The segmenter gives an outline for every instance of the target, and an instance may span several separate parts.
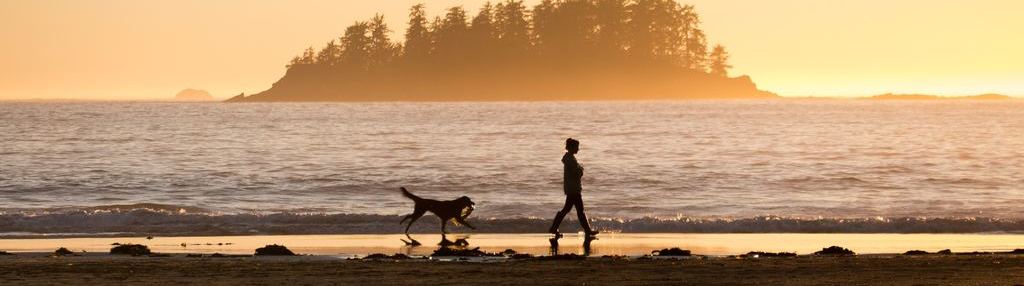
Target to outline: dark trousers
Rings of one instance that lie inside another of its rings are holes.
[[[558,212],[549,231],[553,232],[557,231],[565,216],[575,206],[579,222],[585,232],[591,232],[591,229],[585,213],[581,193],[571,193],[566,195],[566,201],[563,209]]]

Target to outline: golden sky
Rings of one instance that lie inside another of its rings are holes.
[[[424,1],[433,14],[448,6],[461,5],[474,12],[484,0],[377,1],[279,0],[0,0],[0,99],[57,98],[82,99],[167,99],[183,88],[206,89],[221,99],[243,92],[248,94],[265,90],[282,75],[289,59],[310,45],[320,46],[341,34],[347,25],[383,12],[400,38],[409,6]],[[907,93],[914,92],[953,95],[993,92],[1024,96],[1024,0],[693,0],[681,2],[696,5],[711,42],[724,44],[732,53],[733,75],[749,74],[761,88],[789,96],[857,96],[890,92]]]

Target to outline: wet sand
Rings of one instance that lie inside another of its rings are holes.
[[[17,255],[0,256],[0,279],[3,285],[146,285],[162,284],[193,285],[481,285],[716,285],[1005,285],[1024,284],[1024,255],[956,255],[936,256],[864,255],[852,257],[816,257],[741,259],[720,257],[677,260],[652,260],[593,257],[581,260],[514,260],[490,263],[442,262],[419,260],[389,261],[369,261],[349,260],[320,256],[285,257],[193,258],[177,255],[173,257],[134,257],[91,254],[74,257],[47,257],[43,254],[22,253]]]
[[[844,246],[860,254],[902,253],[908,250],[923,250],[931,252],[947,249],[957,252],[981,251],[985,252],[1008,251],[1024,247],[1024,235],[1016,234],[680,234],[608,233],[599,235],[599,239],[591,242],[590,255],[645,255],[656,249],[678,247],[691,250],[696,254],[716,256],[738,255],[751,251],[810,253],[832,245]],[[46,238],[20,239],[0,239],[0,250],[12,252],[51,252],[59,247],[65,247],[76,252],[107,253],[114,243],[144,244],[157,253],[202,253],[253,254],[254,249],[269,244],[281,244],[298,253],[343,257],[357,257],[372,253],[419,255],[430,255],[436,248],[441,236],[434,234],[413,234],[424,245],[417,247],[407,247],[401,240],[406,236],[395,234],[370,234],[366,235],[281,235],[182,237],[155,237],[151,239],[140,237]],[[497,252],[512,248],[520,253],[543,255],[552,253],[548,234],[452,234],[449,239],[465,238],[471,247],[480,247],[483,251]],[[577,234],[567,234],[559,243],[558,253],[584,254],[584,239]]]

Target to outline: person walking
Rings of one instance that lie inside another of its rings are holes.
[[[575,155],[579,150],[579,141],[572,138],[567,138],[565,145],[566,152],[561,159],[564,166],[563,188],[566,196],[566,200],[563,208],[557,213],[551,226],[549,232],[557,236],[561,236],[558,229],[566,214],[575,207],[579,222],[587,237],[597,235],[599,233],[591,228],[585,213],[582,198],[582,185],[581,180],[583,175],[584,169],[576,160]]]

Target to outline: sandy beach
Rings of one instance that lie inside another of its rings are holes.
[[[1024,256],[1010,255],[957,255],[935,256],[867,255],[851,257],[815,257],[742,259],[732,258],[699,258],[676,260],[653,260],[610,258],[590,258],[578,260],[547,260],[531,259],[489,263],[443,262],[420,260],[386,261],[361,261],[312,256],[290,257],[196,258],[177,255],[170,257],[135,257],[94,254],[74,257],[47,257],[43,254],[24,254],[0,257],[0,278],[4,285],[136,285],[171,284],[180,285],[348,285],[357,284],[390,285],[655,285],[1012,285],[1024,283]]]
[[[750,251],[787,252],[810,254],[823,248],[835,245],[846,247],[860,254],[902,253],[909,250],[922,250],[932,252],[948,249],[954,252],[998,252],[1024,248],[1024,235],[1016,234],[851,234],[833,233],[811,234],[801,233],[757,234],[619,233],[607,233],[590,242],[590,255],[638,256],[650,254],[652,250],[676,247],[691,250],[695,254],[714,256],[740,255]],[[59,237],[9,238],[0,239],[0,250],[11,252],[51,252],[60,247],[65,247],[75,252],[106,253],[114,243],[129,243],[146,245],[156,253],[198,253],[253,254],[254,249],[270,244],[281,244],[298,253],[345,258],[359,257],[374,253],[400,253],[413,256],[430,255],[436,248],[441,236],[435,234],[413,234],[423,245],[415,247],[406,246],[402,240],[407,238],[399,234],[326,235],[281,235],[152,237],[88,237],[66,238]],[[499,252],[508,249],[534,255],[549,255],[552,251],[549,234],[504,234],[480,233],[476,234],[452,234],[447,237],[452,240],[464,239],[470,247],[480,247],[482,251]],[[566,234],[559,242],[558,253],[585,254],[584,239],[578,234]]]

